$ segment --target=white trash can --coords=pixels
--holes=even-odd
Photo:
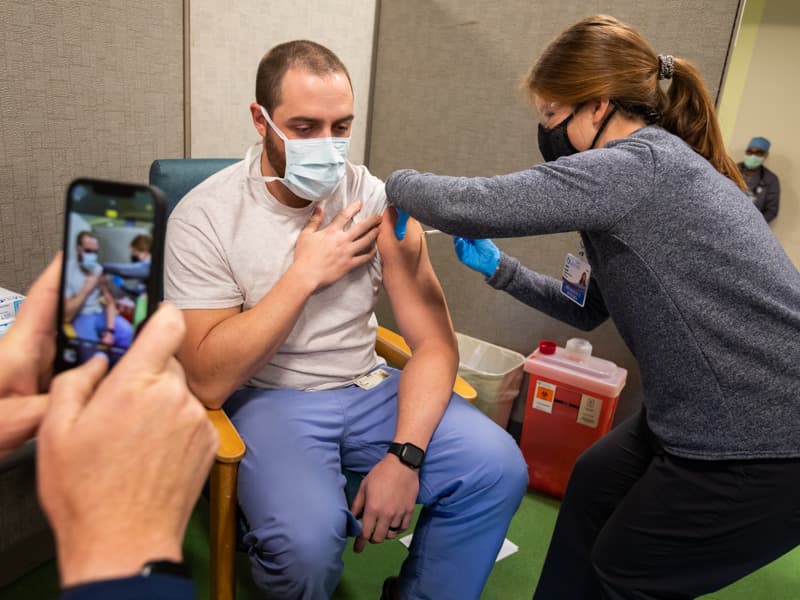
[[[475,388],[477,395],[475,405],[490,418],[503,428],[507,428],[514,401],[519,394],[525,360],[524,356],[511,350],[456,332],[460,357],[458,374]]]

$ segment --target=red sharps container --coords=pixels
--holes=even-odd
[[[563,349],[551,341],[541,341],[538,348],[525,361],[524,370],[530,374],[520,447],[528,464],[530,487],[559,498],[563,497],[570,474],[579,455],[611,429],[620,393],[626,381],[627,371],[610,361],[592,356],[592,345],[586,340],[572,337]]]

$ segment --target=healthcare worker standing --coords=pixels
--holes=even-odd
[[[737,164],[742,175],[752,200],[767,222],[771,222],[778,215],[780,200],[780,184],[778,175],[763,165],[769,154],[771,143],[766,138],[758,136],[751,139],[747,147],[743,161]]]
[[[618,426],[581,456],[573,470],[535,595],[536,600],[693,598],[723,587],[796,547],[800,536],[800,276],[747,196],[737,166],[725,153],[712,102],[697,69],[684,59],[657,55],[637,31],[611,17],[595,16],[576,23],[553,40],[527,76],[527,89],[540,118],[539,147],[546,161],[525,171],[488,178],[443,177],[407,170],[395,172],[386,183],[389,201],[431,227],[474,239],[455,239],[461,261],[485,274],[489,284],[564,322],[589,331],[610,316],[639,363],[645,394],[642,412]],[[581,232],[565,266],[565,283],[535,272],[499,251],[486,237],[524,236],[571,231]],[[568,274],[588,272],[585,294],[568,292],[578,280]]]

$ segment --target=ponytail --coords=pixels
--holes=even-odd
[[[742,190],[746,190],[746,184],[736,164],[725,151],[721,133],[712,101],[698,70],[688,61],[674,57],[672,77],[667,93],[667,100],[662,109],[662,127],[681,138],[697,152],[704,157],[721,173],[736,183]]]

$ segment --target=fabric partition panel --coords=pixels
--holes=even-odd
[[[0,186],[0,286],[23,293],[61,246],[66,188],[71,180],[80,176],[144,183],[152,159],[183,156],[183,7],[181,1],[100,2],[96,0],[76,0],[68,2],[30,2],[26,0],[3,0],[0,4],[0,57]]]

